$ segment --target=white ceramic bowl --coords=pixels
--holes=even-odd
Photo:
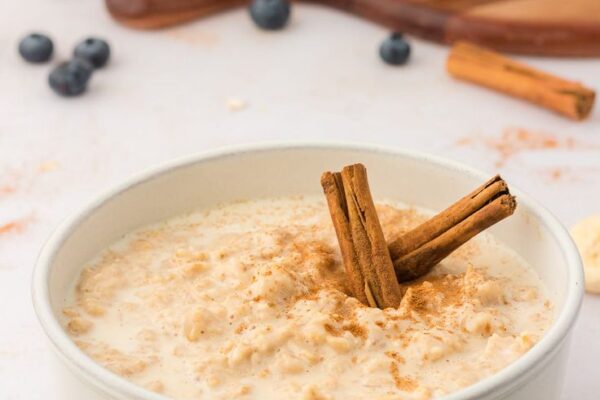
[[[75,346],[58,322],[58,316],[68,287],[78,275],[84,263],[98,252],[135,228],[195,209],[234,199],[313,193],[321,193],[319,179],[322,171],[338,169],[348,163],[361,162],[367,165],[374,197],[391,198],[437,210],[442,209],[483,182],[489,175],[441,158],[413,152],[357,145],[276,145],[247,147],[210,152],[164,165],[135,177],[99,198],[63,223],[46,243],[38,259],[33,278],[33,303],[40,322],[55,349],[70,369],[86,382],[109,398],[116,399],[156,400],[165,398],[131,383],[98,365]],[[514,249],[534,267],[545,284],[556,307],[556,320],[542,340],[520,359],[498,373],[478,383],[444,398],[450,399],[559,399],[570,337],[583,295],[583,273],[578,253],[567,231],[546,209],[514,188],[520,205],[515,215],[492,229],[495,236]]]

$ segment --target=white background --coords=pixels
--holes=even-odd
[[[600,106],[587,122],[572,122],[547,111],[449,78],[444,69],[447,48],[413,39],[413,54],[410,64],[401,68],[387,67],[375,54],[387,30],[335,11],[312,6],[295,6],[290,28],[274,35],[255,30],[243,9],[162,32],[136,32],[116,25],[106,14],[101,1],[61,0],[0,1],[0,326],[0,399],[81,400],[94,399],[54,358],[32,311],[29,286],[33,262],[46,237],[63,218],[104,190],[140,170],[175,157],[227,145],[254,142],[308,140],[358,141],[422,150],[456,159],[493,173],[498,171],[511,183],[538,198],[568,226],[586,215],[600,213]],[[50,65],[34,66],[23,63],[15,51],[19,38],[32,29],[49,33],[54,40],[57,52],[54,62],[68,57],[75,42],[91,33],[109,39],[114,52],[110,66],[94,75],[88,93],[78,99],[58,99],[46,85]],[[575,333],[563,399],[597,399],[600,388],[597,365],[600,360],[600,297],[587,295]],[[531,64],[600,89],[600,60],[524,59]],[[499,152],[489,144],[498,142],[506,130],[519,128],[535,133],[534,138],[556,140],[562,145],[552,149],[511,144],[517,153],[503,163]],[[243,99],[249,105],[243,111],[231,112],[225,104],[229,98]]]

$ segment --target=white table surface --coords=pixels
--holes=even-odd
[[[0,1],[0,233],[0,399],[91,400],[96,399],[56,361],[34,314],[30,299],[30,278],[34,261],[45,239],[63,218],[104,190],[140,170],[175,157],[227,145],[254,142],[307,140],[356,141],[422,150],[465,162],[491,173],[499,171],[508,181],[538,198],[568,226],[586,215],[600,212],[600,106],[587,122],[576,123],[530,105],[450,79],[443,69],[447,48],[414,39],[411,63],[401,69],[384,66],[375,53],[387,30],[338,12],[314,6],[295,6],[291,26],[284,32],[269,34],[255,30],[243,9],[162,32],[137,32],[118,26],[106,15],[101,1],[53,0]],[[50,65],[34,66],[25,64],[15,52],[18,39],[32,29],[49,33],[55,41],[57,60],[68,57],[74,43],[89,33],[105,37],[111,42],[114,56],[109,67],[96,73],[87,94],[78,99],[58,99],[46,85]],[[576,327],[563,399],[597,399],[600,392],[600,297],[587,295]],[[498,151],[489,145],[510,128],[520,128],[573,145],[568,148],[523,149],[502,164]],[[527,59],[529,63],[600,89],[600,60]],[[234,113],[225,106],[230,97],[247,101],[247,108]]]

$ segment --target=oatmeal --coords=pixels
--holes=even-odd
[[[225,399],[236,398],[273,399],[427,399],[443,396],[491,375],[523,355],[540,339],[553,320],[553,312],[541,282],[521,258],[486,234],[480,235],[439,264],[428,276],[403,286],[403,299],[398,309],[369,308],[348,295],[349,290],[327,206],[320,197],[296,197],[233,203],[179,217],[132,233],[88,263],[81,274],[64,306],[64,326],[79,347],[103,366],[137,384],[175,399]],[[424,221],[426,213],[392,203],[380,203],[376,206],[386,237],[393,237]]]

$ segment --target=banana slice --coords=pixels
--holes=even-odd
[[[584,266],[585,282],[586,290],[591,293],[600,293],[600,214],[579,221],[571,229],[571,234],[578,248],[582,258]]]

